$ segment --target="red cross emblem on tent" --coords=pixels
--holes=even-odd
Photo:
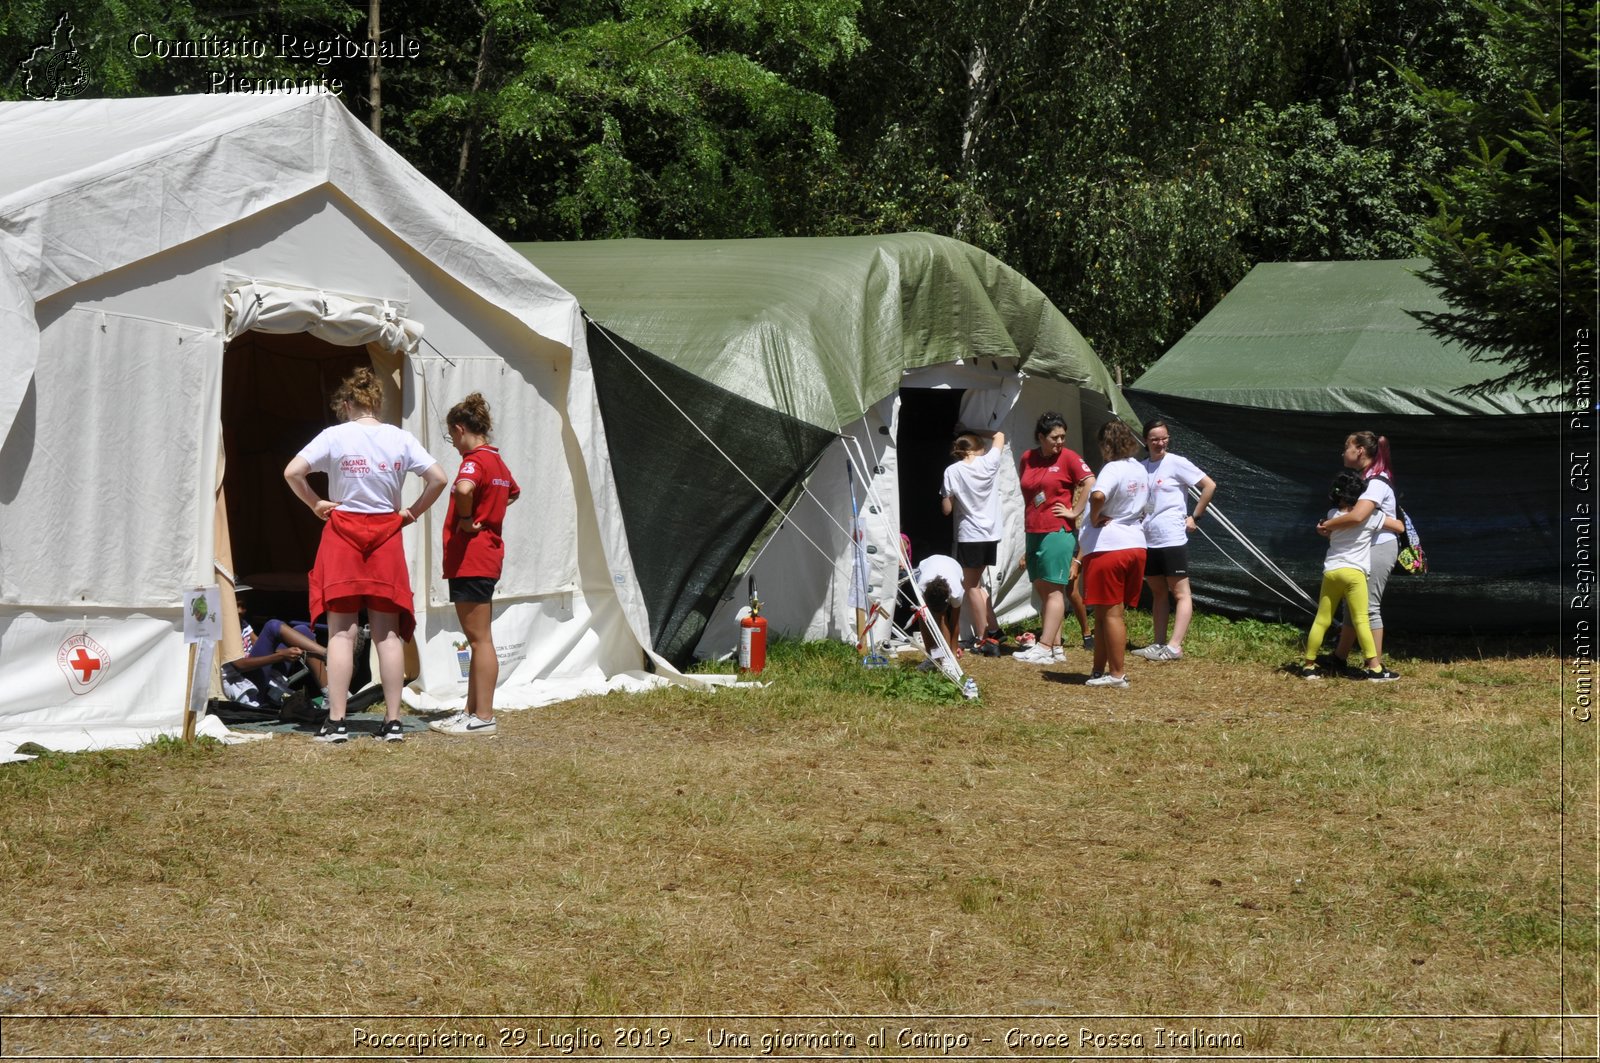
[[[57,654],[57,662],[67,680],[69,688],[74,695],[86,694],[97,686],[108,670],[111,659],[107,650],[86,634],[78,634],[70,637],[61,644]]]

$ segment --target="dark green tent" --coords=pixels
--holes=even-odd
[[[1539,394],[1514,389],[1472,398],[1459,390],[1498,374],[1496,369],[1426,331],[1413,314],[1446,309],[1438,293],[1416,275],[1425,262],[1409,261],[1260,264],[1126,393],[1143,418],[1164,417],[1171,426],[1174,451],[1192,459],[1220,483],[1217,505],[1303,588],[1316,591],[1325,544],[1313,531],[1349,433],[1371,430],[1389,438],[1400,500],[1420,529],[1431,567],[1425,576],[1394,575],[1385,600],[1385,621],[1398,630],[1441,632],[1554,630],[1559,602],[1558,479],[1554,472],[1560,418]],[[1305,612],[1281,595],[1282,585],[1214,524],[1201,523],[1220,548],[1199,537],[1191,540],[1191,571],[1198,606],[1228,613],[1301,622]]]

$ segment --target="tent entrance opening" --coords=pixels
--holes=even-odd
[[[232,570],[239,581],[253,586],[252,612],[292,619],[304,618],[307,608],[307,575],[315,559],[323,523],[289,491],[282,474],[286,465],[317,433],[336,421],[329,404],[341,381],[359,366],[373,367],[366,347],[340,347],[304,333],[278,335],[249,330],[228,344],[224,356],[221,405],[225,464],[224,489]],[[312,486],[326,498],[326,476],[313,474]],[[218,542],[219,559],[227,564],[222,542]]]
[[[950,449],[965,390],[944,388],[901,388],[896,444],[901,531],[912,540],[913,562],[932,553],[952,554],[953,533],[950,518],[943,514],[940,496],[944,471],[951,462]]]

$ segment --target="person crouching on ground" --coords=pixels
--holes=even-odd
[[[960,628],[961,599],[954,590],[961,586],[962,569],[956,560],[946,555],[929,554],[912,571],[911,576],[927,609],[919,613],[918,622],[927,658],[924,664],[935,663],[944,655],[945,647],[953,654],[959,654],[955,640]],[[944,648],[940,647],[934,633],[935,623],[943,638]]]
[[[1298,673],[1304,680],[1322,679],[1316,656],[1339,603],[1345,600],[1370,676],[1380,670],[1367,612],[1367,576],[1371,561],[1372,542],[1384,519],[1381,512],[1374,510],[1357,519],[1353,511],[1365,488],[1365,481],[1359,473],[1346,469],[1333,480],[1329,498],[1333,505],[1316,530],[1329,538],[1317,612],[1307,639],[1304,662]]]
[[[502,530],[507,508],[520,497],[520,489],[499,453],[489,442],[492,424],[489,406],[480,393],[474,392],[448,411],[446,420],[451,442],[462,458],[450,497],[443,535],[443,570],[449,586],[449,595],[471,650],[465,710],[455,716],[429,724],[432,730],[450,734],[492,735],[497,730],[493,702],[498,676],[498,661],[491,630],[494,591],[503,570],[505,551]]]
[[[387,742],[404,740],[399,714],[404,671],[404,645],[415,629],[410,575],[399,531],[417,520],[443,492],[447,478],[441,466],[413,435],[376,417],[383,400],[383,383],[370,368],[361,367],[335,391],[332,406],[343,422],[319,433],[287,466],[283,475],[295,494],[325,523],[309,582],[311,622],[326,614],[329,634],[327,653],[329,716],[316,740],[337,744],[348,740],[346,714],[360,611],[365,607],[378,659],[386,713],[377,737]],[[424,481],[423,491],[409,507],[401,508],[401,493],[407,473],[417,473]],[[320,499],[307,479],[312,471],[326,473],[330,498]]]
[[[956,436],[950,455],[957,460],[945,469],[942,492],[943,514],[956,517],[956,559],[963,569],[962,585],[979,653],[989,656],[1000,656],[1000,642],[1003,638],[988,592],[981,581],[986,568],[996,563],[1001,532],[1001,515],[998,494],[998,476],[1005,459],[1005,434],[1000,431],[971,431]],[[987,450],[978,437],[986,435],[992,437]]]
[[[1149,476],[1135,456],[1140,448],[1139,440],[1128,426],[1115,419],[1102,426],[1098,439],[1104,462],[1090,496],[1090,516],[1084,531],[1085,600],[1095,610],[1097,634],[1092,673],[1087,685],[1126,688],[1128,684],[1125,672],[1126,629],[1125,608],[1136,606],[1143,586],[1146,546],[1144,525],[1149,493]]]

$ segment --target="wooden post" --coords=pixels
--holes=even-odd
[[[380,12],[381,0],[369,0],[369,24],[368,39],[372,52],[369,62],[369,80],[370,126],[374,134],[381,138],[382,132],[381,105],[381,61],[379,50],[381,42],[380,29]]]
[[[188,655],[188,669],[183,707],[183,720],[182,739],[184,743],[188,744],[193,742],[195,735],[195,715],[190,709],[190,704],[193,693],[194,676],[197,652],[197,643],[190,643]]]

